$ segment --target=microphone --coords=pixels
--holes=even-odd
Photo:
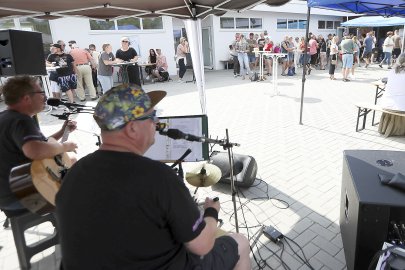
[[[48,99],[47,100],[47,104],[51,106],[55,106],[56,107],[60,105],[63,105],[67,107],[88,107],[88,106],[80,104],[65,102],[60,100],[56,98],[50,98]]]
[[[178,139],[182,139],[194,142],[211,143],[219,143],[220,141],[204,137],[201,137],[190,134],[183,133],[183,132],[177,129],[169,129],[166,131],[163,130],[159,131],[159,134],[167,136],[170,138],[177,140]]]
[[[160,131],[162,131],[166,128],[167,124],[165,123],[158,122],[157,124],[156,122],[156,131],[162,132]]]

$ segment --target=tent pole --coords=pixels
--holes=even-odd
[[[402,42],[401,50],[401,54],[404,53],[405,38],[405,25],[404,23],[404,28],[402,34],[403,35]]]
[[[304,57],[303,62],[304,60],[303,66],[302,85],[302,90],[300,104],[300,119],[299,124],[302,125],[303,102],[304,98],[305,85],[307,68],[308,56],[307,47],[308,49],[308,38],[309,30],[310,16],[310,12],[311,8],[309,7],[308,6],[307,15],[307,23],[306,27],[305,44],[305,50]]]

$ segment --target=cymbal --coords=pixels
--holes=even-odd
[[[196,187],[207,187],[216,184],[220,179],[222,175],[221,170],[216,166],[212,164],[207,163],[203,163],[201,164],[200,164],[189,172],[186,173],[186,179],[188,183]]]

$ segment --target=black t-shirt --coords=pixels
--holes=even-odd
[[[56,197],[56,209],[61,239],[63,263],[66,269],[168,269],[172,270],[187,269],[188,255],[183,243],[195,239],[201,232],[205,226],[204,220],[183,181],[165,164],[131,153],[99,150],[81,159],[72,167],[64,178],[62,186]]]
[[[48,62],[56,62],[56,66],[60,66],[59,67],[56,71],[59,77],[67,76],[70,75],[74,74],[73,65],[74,60],[72,56],[69,54],[61,53],[63,54],[50,54],[47,59]]]
[[[124,51],[120,49],[117,50],[116,54],[116,58],[118,58],[124,61],[128,61],[128,62],[136,56],[137,56],[137,53],[135,49],[131,47],[129,47],[127,51]]]
[[[9,183],[9,175],[12,168],[14,167],[32,161],[24,155],[22,148],[25,143],[32,140],[46,141],[46,137],[42,134],[33,118],[12,110],[6,110],[0,113],[0,206],[6,206],[18,200],[11,191]]]

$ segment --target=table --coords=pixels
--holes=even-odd
[[[374,100],[374,104],[376,105],[379,98],[382,97],[384,91],[385,91],[386,81],[385,79],[385,83],[382,79],[377,81],[372,82],[373,85],[376,86],[375,96]],[[375,119],[375,111],[373,111],[372,124],[373,125],[378,124],[374,121]]]
[[[268,56],[272,58],[272,67],[273,71],[272,76],[273,89],[275,94],[279,95],[278,87],[277,83],[278,79],[278,59],[287,56],[287,54],[281,53],[272,53],[268,51],[255,51],[255,55],[259,55],[259,80],[264,80],[264,77],[263,56]]]
[[[112,66],[120,67],[122,71],[122,82],[123,84],[127,84],[129,83],[128,70],[128,66],[137,64],[135,63],[137,62],[124,62],[120,63],[116,63],[111,65]]]

